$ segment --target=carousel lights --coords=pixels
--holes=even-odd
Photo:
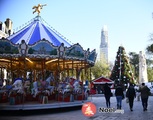
[[[26,58],[25,59],[31,63],[33,63],[30,59]]]
[[[67,61],[64,63],[69,64],[72,64],[72,61]],[[81,63],[80,62],[76,61],[73,61],[73,64],[77,63]],[[62,64],[63,64],[63,63],[59,63]]]
[[[4,59],[0,59],[0,61],[10,62],[10,60]]]
[[[46,64],[59,60],[57,59],[52,59],[54,60],[47,61]]]

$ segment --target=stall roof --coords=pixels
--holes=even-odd
[[[106,84],[104,83],[112,84],[115,82],[111,80],[102,76],[92,81],[94,85],[95,84]]]

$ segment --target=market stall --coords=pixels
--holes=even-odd
[[[91,89],[92,93],[90,94],[92,94],[99,93],[97,94],[103,93],[103,86],[107,83],[113,90],[114,81],[113,81],[108,78],[102,76],[96,79],[91,82],[92,86],[92,91]]]

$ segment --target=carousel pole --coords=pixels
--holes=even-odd
[[[11,59],[11,78],[13,82],[13,73],[12,62],[12,56]]]
[[[20,61],[21,62],[19,59],[19,64],[18,71],[19,75],[17,76],[15,77],[19,77],[20,74],[21,75],[20,69],[21,65]]]
[[[87,75],[86,77],[87,73],[86,62],[87,61],[84,61],[85,67],[85,72],[84,70],[85,74],[84,72],[85,76],[83,81],[83,83],[85,79],[86,81]]]
[[[45,59],[43,59],[43,80],[45,80],[45,72],[46,68],[45,63]]]
[[[33,82],[37,80],[37,76],[36,72],[37,74],[36,68],[33,73],[34,78],[33,81]]]
[[[57,71],[57,81],[59,84],[60,74],[59,75],[60,72],[60,65],[59,61],[60,61],[58,57]]]
[[[1,71],[1,80],[3,76],[2,73],[3,75],[2,67],[0,67]]]
[[[74,68],[74,64],[73,66],[74,61],[72,59],[72,77],[74,74],[74,70],[73,72]]]
[[[67,64],[67,75],[69,78],[69,66]]]
[[[91,66],[90,68],[90,82],[91,80]]]
[[[79,72],[78,67],[77,65],[76,72],[76,79],[79,80],[79,75],[78,77]]]
[[[65,59],[63,57],[63,73],[64,71],[63,75],[64,79],[66,77],[65,72]]]
[[[44,80],[44,58],[41,62],[41,67],[42,65],[41,69],[42,67],[42,80]]]
[[[10,67],[8,66],[6,70],[7,72],[7,77],[6,77],[8,81],[8,78],[10,82],[10,70],[8,68]],[[8,64],[9,64],[9,63],[8,62]]]
[[[60,58],[58,56],[58,61],[57,65],[56,76],[57,80],[56,81],[56,86],[58,86],[60,82],[60,62],[59,64],[60,59],[59,61]],[[57,97],[59,100],[59,95],[60,95],[58,92]]]
[[[84,78],[82,82],[82,97],[84,100],[85,94],[85,93],[84,89],[83,84],[86,80],[87,76],[86,77],[87,73],[86,60],[85,58],[84,63],[84,69],[85,67],[84,72],[84,77],[82,78]]]
[[[24,80],[23,81],[25,81],[26,79],[27,72],[26,72],[26,59],[24,55]],[[24,100],[25,98],[24,98],[24,94],[21,94],[22,98],[20,98],[22,100],[22,106],[24,105]],[[25,92],[25,89],[22,90]],[[24,86],[24,85],[23,85]],[[24,88],[24,87],[23,88]]]
[[[82,68],[81,75],[81,81],[83,81],[83,70]],[[83,66],[83,64],[81,60],[81,69]]]
[[[24,56],[24,80],[26,80],[26,60]]]

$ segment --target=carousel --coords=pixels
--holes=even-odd
[[[0,81],[3,83],[0,87],[0,110],[26,110],[45,109],[67,107],[77,106],[81,106],[85,102],[89,101],[88,90],[88,82],[86,81],[90,76],[90,68],[94,65],[97,55],[95,49],[90,52],[90,49],[84,50],[79,43],[73,44],[69,43],[65,38],[54,29],[46,24],[40,15],[40,6],[42,10],[43,5],[38,4],[38,6],[34,6],[35,11],[32,13],[38,12],[38,15],[22,28],[8,37],[0,39]]]

